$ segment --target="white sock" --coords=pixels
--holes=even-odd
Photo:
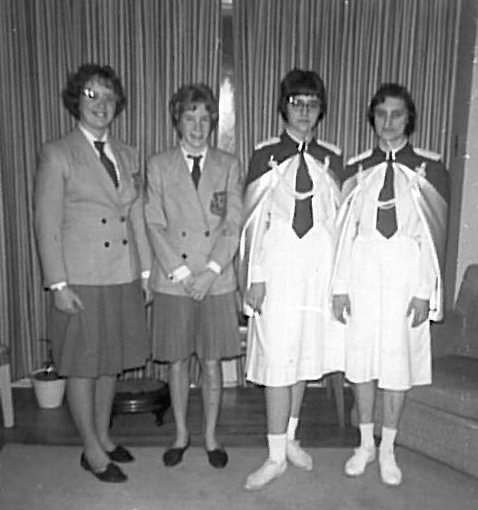
[[[361,440],[361,448],[371,449],[375,447],[375,443],[373,434],[374,430],[374,423],[362,423],[359,425]]]
[[[289,419],[287,431],[287,439],[290,440],[294,440],[299,420],[299,418],[298,417],[294,417],[290,416]]]
[[[267,438],[269,450],[269,458],[274,461],[280,463],[284,462],[286,459],[286,450],[287,434],[268,434]]]
[[[393,429],[385,427],[382,427],[382,436],[380,446],[381,451],[389,452],[393,452],[395,440],[397,433],[397,429]]]

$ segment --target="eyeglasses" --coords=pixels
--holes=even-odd
[[[116,104],[118,98],[114,92],[103,94],[94,90],[93,88],[88,87],[84,87],[81,92],[84,96],[92,101],[98,101],[102,99],[108,103]]]
[[[305,101],[296,97],[292,96],[288,98],[288,103],[293,111],[300,112],[304,110],[304,109],[308,112],[316,112],[320,110],[321,104],[320,100],[313,99],[309,101]]]

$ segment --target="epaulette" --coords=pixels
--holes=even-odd
[[[372,149],[369,149],[351,158],[347,161],[347,166],[349,166],[369,157],[372,155],[373,151]]]
[[[317,138],[316,140],[317,144],[326,148],[337,155],[337,156],[341,156],[342,154],[342,149],[337,146],[329,142],[327,142]]]
[[[255,146],[254,150],[258,150],[266,146],[275,144],[280,142],[281,139],[278,137],[274,137],[267,140],[263,141],[259,143]]]
[[[430,159],[434,161],[439,161],[442,159],[440,154],[439,154],[435,152],[424,149],[414,147],[413,149],[415,153],[419,155],[420,156]]]

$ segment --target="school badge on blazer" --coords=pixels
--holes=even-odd
[[[215,215],[220,216],[225,216],[227,208],[227,191],[218,191],[212,193],[212,196],[210,204],[210,212]]]

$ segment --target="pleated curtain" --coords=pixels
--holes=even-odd
[[[374,136],[367,125],[366,110],[373,94],[380,84],[391,81],[400,83],[409,88],[416,102],[418,114],[418,128],[413,140],[415,145],[439,152],[449,159],[452,112],[455,89],[459,23],[462,4],[459,0],[234,0],[233,7],[235,69],[236,73],[236,135],[237,151],[243,161],[248,161],[255,144],[280,132],[281,124],[277,109],[279,84],[284,75],[294,67],[314,70],[323,78],[328,92],[328,114],[319,127],[318,136],[342,147],[346,158],[370,147]]]

